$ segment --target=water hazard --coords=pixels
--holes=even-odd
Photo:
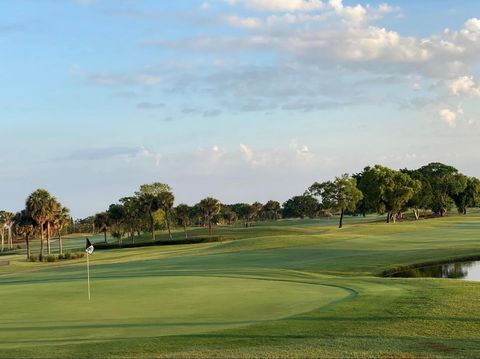
[[[466,262],[460,262],[428,266],[416,268],[394,273],[388,276],[392,277],[415,278],[422,278],[426,277],[435,278],[443,278],[460,279],[474,281],[480,281],[480,261],[470,261]]]

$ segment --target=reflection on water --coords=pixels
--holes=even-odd
[[[428,277],[439,278],[444,278],[461,279],[475,281],[480,281],[480,261],[473,261],[469,262],[462,262],[445,264],[425,267],[417,268],[395,273],[389,276],[393,277],[416,278]]]

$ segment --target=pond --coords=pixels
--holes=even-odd
[[[460,279],[474,281],[480,281],[480,261],[470,261],[466,262],[461,262],[427,266],[418,268],[410,269],[403,271],[394,273],[388,276],[390,277],[417,278],[427,277],[434,278],[443,278]]]

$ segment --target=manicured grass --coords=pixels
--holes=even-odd
[[[56,263],[27,263],[21,255],[7,256],[12,264],[0,267],[0,357],[302,357],[393,357],[397,358],[428,357],[480,357],[480,283],[455,280],[380,278],[379,274],[387,269],[415,263],[480,254],[480,213],[475,211],[468,215],[386,225],[373,217],[348,219],[345,229],[337,230],[336,219],[281,221],[258,224],[251,228],[235,227],[216,228],[214,232],[229,240],[223,243],[207,243],[176,246],[119,249],[95,252],[91,258],[92,302],[87,303],[85,259]],[[82,239],[72,239],[70,246],[83,245]],[[201,229],[191,231],[200,236],[206,231]]]

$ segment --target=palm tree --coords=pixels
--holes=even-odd
[[[212,221],[215,216],[220,212],[221,207],[220,202],[216,199],[211,197],[207,197],[199,202],[199,207],[202,213],[208,224],[210,237],[212,234]]]
[[[30,259],[31,253],[30,249],[30,245],[29,238],[33,235],[35,231],[36,223],[26,209],[20,212],[16,213],[13,219],[13,226],[14,230],[17,235],[22,235],[24,236],[27,248],[27,260]]]
[[[51,217],[53,207],[55,199],[51,196],[49,192],[43,189],[37,189],[27,198],[26,203],[26,209],[27,211],[35,222],[40,232],[40,252],[39,257],[43,259],[44,251],[44,238],[45,226],[47,222]]]
[[[70,212],[68,208],[60,205],[57,208],[57,209],[53,215],[53,220],[52,225],[53,229],[57,231],[59,246],[59,253],[63,255],[63,243],[61,235],[61,232],[64,227],[68,226],[71,220]]]
[[[1,252],[5,251],[4,250],[5,240],[5,233],[4,229],[5,225],[5,215],[6,211],[2,211],[4,210],[0,211],[0,225],[1,229],[0,233],[1,239]]]
[[[190,214],[190,208],[187,204],[181,204],[176,207],[175,211],[177,218],[182,224],[184,228],[185,236],[186,239],[188,239],[187,226],[189,224]]]
[[[170,239],[172,239],[170,224],[170,216],[171,210],[174,204],[174,197],[173,193],[169,191],[166,191],[161,193],[159,197],[160,203],[160,207],[165,213],[165,215],[166,223],[169,234]]]
[[[12,249],[13,247],[13,239],[12,234],[13,218],[14,214],[11,212],[3,211],[3,216],[2,214],[4,226],[5,227],[8,229],[8,243],[9,249]]]
[[[107,245],[107,232],[110,226],[110,220],[107,212],[96,213],[94,220],[94,223],[100,232],[103,232],[104,236],[104,240]]]
[[[160,204],[157,197],[152,194],[148,193],[140,193],[138,196],[139,203],[141,208],[144,213],[148,214],[152,236],[152,240],[155,241],[155,221],[154,214],[159,208]]]

